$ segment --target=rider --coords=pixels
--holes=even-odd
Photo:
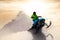
[[[36,14],[36,12],[34,11],[31,17],[33,21],[33,26],[34,24],[33,28],[34,27],[37,25],[38,17]]]

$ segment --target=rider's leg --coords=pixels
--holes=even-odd
[[[33,27],[36,27],[37,25],[38,20],[33,20],[34,24],[33,22]]]
[[[31,29],[34,29],[32,28],[36,29],[38,22],[38,18],[37,20],[33,20],[33,25]]]

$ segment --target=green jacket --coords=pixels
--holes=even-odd
[[[38,16],[33,14],[31,17],[33,21],[34,20],[38,19]]]

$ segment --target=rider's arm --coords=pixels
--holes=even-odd
[[[37,16],[40,17],[42,16]]]

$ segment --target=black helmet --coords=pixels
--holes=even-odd
[[[32,13],[36,15],[36,12],[35,11]]]

